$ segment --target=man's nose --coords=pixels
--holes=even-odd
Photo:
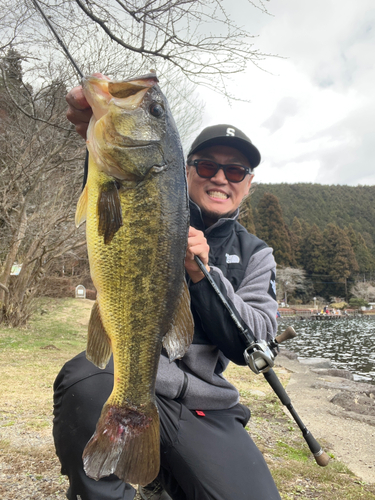
[[[224,171],[221,167],[211,179],[212,180],[215,182],[222,184],[222,183],[226,183],[228,182],[225,176]]]

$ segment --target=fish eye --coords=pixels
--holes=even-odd
[[[163,107],[158,103],[157,102],[154,102],[149,106],[149,110],[152,115],[157,118],[161,117],[163,115],[164,111]]]

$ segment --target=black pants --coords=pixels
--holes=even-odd
[[[250,416],[248,408],[239,404],[229,410],[206,410],[203,415],[188,409],[178,401],[156,397],[160,416],[161,458],[160,481],[173,500],[281,500],[264,458],[244,428]],[[84,448],[93,433],[103,405],[112,390],[113,382],[113,365],[112,360],[104,371],[99,369],[85,359],[85,354],[81,353],[64,365],[56,379],[54,387],[54,423],[53,432],[56,450],[62,466],[61,472],[69,477],[70,485],[67,495],[69,500],[88,500],[133,500],[135,493],[134,488],[118,479],[114,474],[97,482],[84,474],[81,456]]]

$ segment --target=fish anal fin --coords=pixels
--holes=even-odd
[[[88,329],[88,336],[86,354],[87,359],[103,370],[108,363],[111,355],[111,346],[110,339],[107,334],[102,323],[98,302],[95,302],[91,312]]]
[[[87,184],[86,184],[84,189],[81,194],[77,204],[76,212],[75,217],[75,224],[77,228],[84,222],[86,221],[87,210],[88,196],[88,188]]]
[[[163,346],[167,351],[170,361],[183,357],[192,341],[194,333],[194,322],[190,307],[190,295],[187,284],[185,279],[182,293],[173,318],[171,328],[163,339]]]
[[[125,482],[143,485],[150,483],[159,474],[160,464],[160,449],[159,418],[157,409],[154,403],[151,403],[139,410],[133,408],[113,406],[107,403],[103,408],[95,433],[86,446],[83,453],[84,470],[88,476],[96,480],[114,473]]]
[[[99,195],[97,208],[99,221],[98,224],[98,234],[104,237],[104,243],[109,244],[117,232],[123,224],[121,204],[117,186],[115,181],[112,181],[102,187]]]

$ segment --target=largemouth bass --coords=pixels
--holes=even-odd
[[[93,110],[88,132],[89,167],[87,182],[77,206],[76,225],[86,220],[87,243],[91,276],[97,291],[97,299],[93,307],[88,328],[87,357],[96,365],[104,369],[113,351],[114,365],[114,388],[104,406],[94,434],[83,452],[84,469],[87,475],[97,480],[112,473],[128,482],[144,485],[152,481],[159,472],[160,463],[158,411],[155,402],[155,381],[162,344],[167,350],[171,360],[182,357],[191,342],[193,334],[193,322],[190,310],[190,298],[185,279],[184,263],[189,223],[187,189],[183,155],[178,133],[167,102],[158,85],[154,73],[131,80],[119,82],[90,77],[83,80],[84,93]]]

